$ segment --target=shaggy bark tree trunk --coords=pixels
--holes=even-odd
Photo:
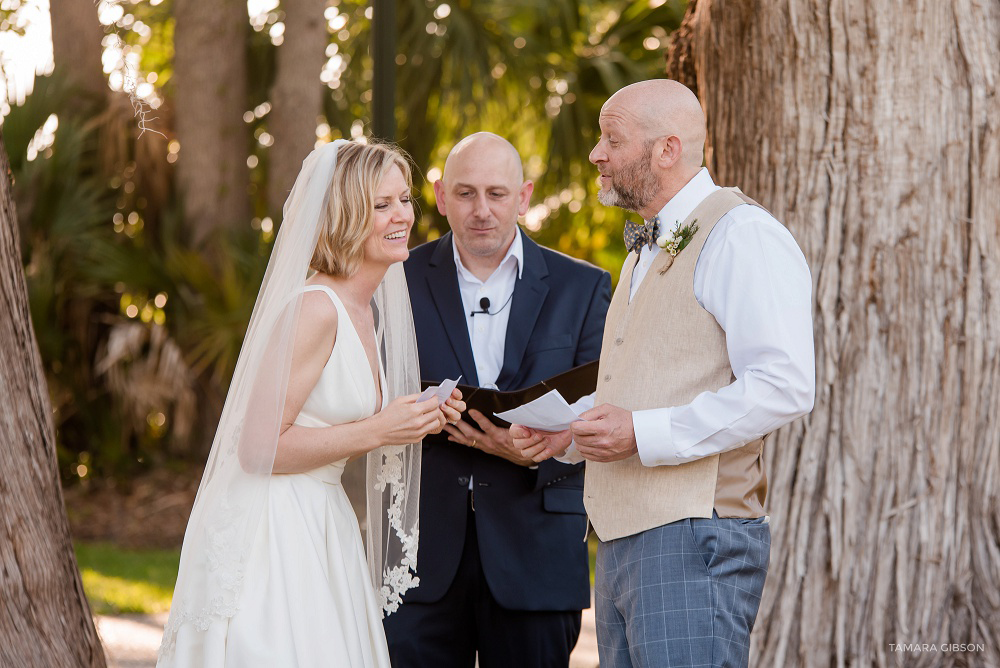
[[[246,109],[246,33],[249,28],[246,2],[242,0],[175,0],[174,11],[176,22],[174,67],[176,127],[180,150],[177,167],[178,183],[183,202],[185,223],[195,243],[202,243],[218,228],[249,225],[251,215],[248,192],[249,172],[246,162],[250,150],[247,126],[242,117]]]
[[[57,470],[54,431],[47,388],[31,321],[17,230],[17,221],[10,190],[8,159],[0,137],[0,342],[0,421],[0,452],[5,466],[0,481],[0,666],[22,666],[26,668],[58,666],[104,667],[105,659],[78,573]]]
[[[96,101],[107,97],[109,90],[102,66],[102,43],[105,33],[99,21],[96,4],[90,0],[50,0],[50,14],[55,71],[70,85]]]
[[[796,236],[814,273],[818,400],[812,414],[775,435],[768,447],[774,537],[770,571],[754,637],[754,666],[1000,666],[1000,422],[995,418],[1000,395],[1000,248],[1000,5],[966,0],[909,3],[901,0],[695,0],[668,56],[668,73],[696,87],[710,123],[707,162],[719,183],[737,185],[772,211]],[[899,644],[931,645],[916,652]]]
[[[268,130],[274,138],[274,144],[269,150],[267,197],[268,210],[272,216],[278,216],[304,160],[316,142],[317,119],[322,112],[322,97],[325,88],[318,78],[326,58],[325,51],[329,41],[324,11],[327,0],[283,0],[282,7],[286,14],[284,40],[277,50],[276,77],[270,96],[272,107],[268,117]]]

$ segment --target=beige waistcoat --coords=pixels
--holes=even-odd
[[[595,405],[609,403],[631,411],[685,405],[702,392],[718,390],[735,380],[727,354],[725,333],[713,317],[697,302],[693,290],[694,268],[705,241],[719,220],[730,210],[743,203],[757,204],[734,188],[712,192],[682,224],[697,222],[699,229],[684,249],[675,258],[664,252],[658,253],[630,304],[629,292],[637,254],[629,254],[608,312],[603,340]],[[712,517],[713,508],[720,517],[754,518],[762,516],[767,486],[762,457],[763,438],[729,451],[675,466],[644,467],[637,455],[612,463],[587,462],[585,481],[585,505],[599,539],[605,541],[631,535],[687,517]]]

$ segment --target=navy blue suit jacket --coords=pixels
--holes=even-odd
[[[468,487],[470,476],[474,479],[475,520],[483,569],[492,594],[502,607],[513,610],[581,610],[590,602],[582,465],[566,465],[549,459],[534,470],[446,440],[446,433],[424,439],[422,463],[418,565],[419,586],[406,594],[404,601],[431,603],[443,597],[455,575],[463,549],[468,513]],[[523,268],[513,293],[502,368],[496,383],[500,390],[521,389],[599,357],[605,319],[611,296],[610,274],[596,267],[537,245],[519,230],[523,240]],[[464,384],[479,385],[453,256],[452,233],[413,249],[404,265],[413,309],[422,379],[437,382],[462,375]]]

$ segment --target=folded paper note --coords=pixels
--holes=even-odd
[[[495,415],[511,424],[518,424],[536,429],[548,431],[562,431],[568,428],[571,423],[580,419],[577,414],[557,390],[553,390],[541,397],[516,408]]]
[[[439,385],[426,387],[417,399],[417,402],[428,400],[434,396],[437,400],[438,405],[442,404],[451,396],[452,392],[461,380],[461,376],[457,379],[444,381]]]

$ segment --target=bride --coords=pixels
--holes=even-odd
[[[305,161],[285,206],[283,221],[254,310],[184,540],[177,582],[157,665],[163,667],[339,666],[385,668],[390,665],[380,618],[398,608],[401,594],[415,585],[420,439],[457,420],[465,405],[458,390],[440,407],[435,399],[417,403],[419,384],[413,324],[401,262],[407,258],[408,233],[414,221],[409,165],[393,147],[338,141],[315,149]],[[347,460],[367,454],[367,562],[356,517],[339,481]]]

